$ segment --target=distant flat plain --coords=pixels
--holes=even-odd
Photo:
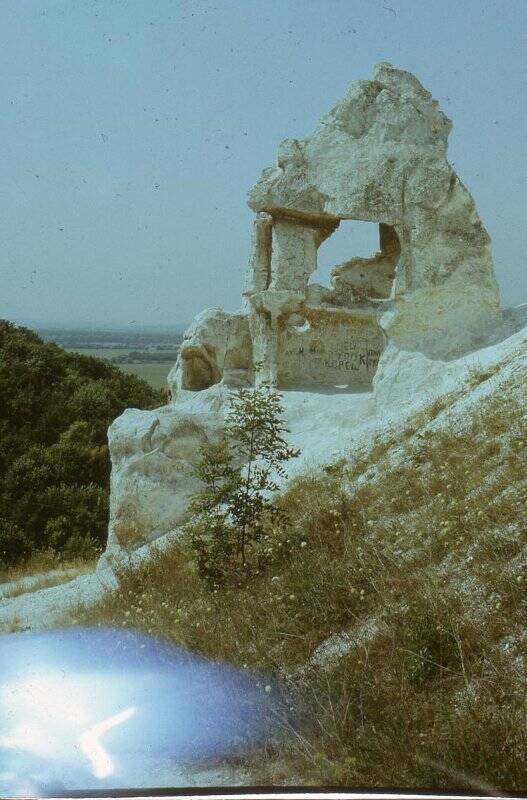
[[[70,329],[66,330],[42,328],[37,332],[47,341],[53,341],[67,351],[108,360],[115,366],[125,372],[137,375],[155,388],[164,390],[168,373],[174,364],[183,333],[179,329],[157,331],[148,329],[131,332],[127,331]]]

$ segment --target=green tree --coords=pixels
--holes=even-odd
[[[127,407],[149,408],[164,404],[163,394],[135,376],[126,374],[104,360],[65,351],[55,344],[43,342],[34,332],[0,319],[0,565],[24,559],[34,551],[51,547],[65,554],[91,552],[104,546],[107,531],[110,465],[106,438],[108,425]]]
[[[282,422],[283,412],[280,394],[265,385],[255,389],[240,389],[231,396],[225,427],[218,441],[205,443],[200,449],[200,459],[194,473],[204,484],[203,490],[193,498],[190,505],[192,517],[185,529],[196,555],[199,573],[212,585],[224,583],[230,579],[241,580],[248,578],[254,570],[254,546],[262,537],[269,522],[286,524],[284,516],[273,503],[272,494],[279,488],[274,476],[285,477],[284,463],[298,456],[300,451],[290,448],[283,436],[287,431]]]

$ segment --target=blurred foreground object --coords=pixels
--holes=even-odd
[[[11,634],[0,637],[0,795],[54,794],[58,791],[106,787],[129,788],[131,769],[136,775],[138,762],[147,770],[149,758],[168,758],[178,773],[177,760],[194,762],[208,758],[224,756],[263,742],[269,736],[280,716],[279,691],[261,676],[212,662],[143,634],[106,629],[73,629],[34,634]],[[156,774],[145,780],[155,787]]]

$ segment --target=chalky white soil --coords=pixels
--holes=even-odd
[[[374,392],[353,394],[292,391],[282,392],[289,443],[301,450],[301,455],[291,463],[289,472],[291,476],[333,461],[341,456],[366,453],[374,438],[394,437],[410,417],[432,400],[459,388],[471,370],[497,367],[495,374],[489,379],[458,397],[450,407],[461,425],[470,415],[470,409],[485,395],[499,392],[502,385],[517,373],[527,378],[527,326],[502,341],[450,362],[432,361],[418,353],[401,353],[394,350],[388,359],[385,353],[375,380]],[[116,587],[116,580],[104,558],[95,572],[76,577],[65,583],[45,589],[31,591],[32,578],[27,579],[28,591],[16,597],[2,597],[13,587],[0,584],[0,631],[25,630],[41,630],[57,626],[65,613],[71,613],[79,604],[92,605],[107,591]],[[178,534],[174,531],[135,552],[132,557],[135,562],[147,558],[152,546],[163,548]],[[188,399],[188,406],[197,412],[199,405],[210,406],[211,393],[226,392],[224,388],[213,387]],[[441,426],[441,416],[434,425]]]
[[[67,611],[76,607],[80,603],[89,604],[97,601],[108,587],[112,589],[115,585],[110,572],[106,577],[93,572],[74,578],[67,582],[47,588],[34,591],[30,589],[26,592],[15,597],[0,598],[0,632],[25,631],[35,631],[56,627],[61,616]],[[3,589],[0,584],[0,594]],[[39,574],[38,579],[44,577]]]
[[[374,439],[398,438],[398,433],[418,410],[435,398],[454,391],[448,411],[460,427],[470,423],[471,411],[486,394],[500,396],[512,382],[519,387],[527,381],[527,326],[502,341],[451,362],[432,361],[417,353],[399,353],[395,350],[382,360],[372,394],[329,394],[297,391],[282,393],[290,443],[302,451],[289,473],[296,474],[344,456],[365,455]],[[46,589],[31,590],[41,575],[25,579],[27,591],[16,597],[6,597],[16,586],[0,584],[0,632],[17,630],[34,631],[60,626],[64,614],[74,617],[78,605],[89,606],[97,602],[104,593],[116,587],[116,579],[104,558],[96,571]],[[242,785],[247,782],[244,772],[226,765],[175,764],[170,758],[146,754],[140,759],[132,757],[121,765],[128,787]],[[338,658],[349,646],[345,636],[332,636],[319,648],[313,660],[322,667]],[[135,552],[131,558],[138,562],[148,557],[152,547],[166,547],[178,533],[174,531]],[[459,391],[473,370],[494,368],[492,376],[471,389]],[[213,392],[226,391],[214,387],[189,399],[195,409]],[[431,431],[444,425],[444,414],[440,415],[426,426]],[[101,783],[92,778],[92,783],[81,788],[101,788]],[[399,457],[396,444],[390,452],[394,462]],[[368,629],[363,632],[366,638],[373,632]]]

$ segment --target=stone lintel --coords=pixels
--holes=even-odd
[[[327,214],[319,214],[301,211],[289,208],[270,208],[264,210],[272,217],[273,223],[281,220],[295,223],[318,230],[323,234],[325,238],[333,233],[338,227],[341,220],[339,217]]]

